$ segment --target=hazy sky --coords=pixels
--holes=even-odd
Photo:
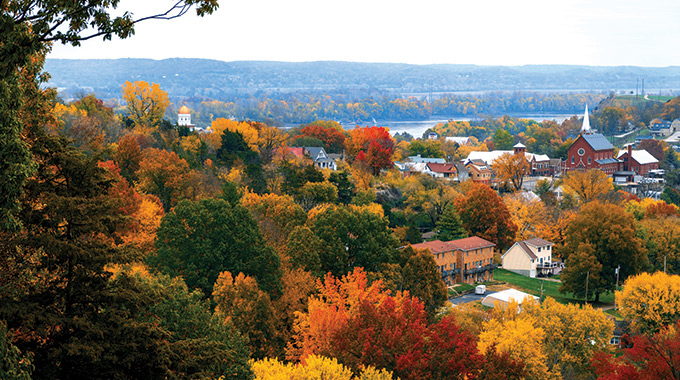
[[[125,40],[84,42],[79,48],[55,46],[49,58],[122,58],[127,57],[160,59],[176,57],[207,58],[227,61],[248,60],[303,61],[334,60],[368,62],[393,62],[419,64],[442,63],[493,65],[559,64],[661,66],[680,65],[680,1],[676,0],[423,0],[352,0],[336,1],[304,0],[220,0],[220,8],[215,14],[200,19],[192,13],[171,21],[149,21],[138,24],[135,36]],[[120,9],[130,10],[138,17],[169,7],[173,0],[122,0]]]

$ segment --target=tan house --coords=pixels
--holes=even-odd
[[[502,265],[504,269],[526,276],[534,278],[538,275],[544,275],[553,274],[558,267],[558,263],[552,261],[552,249],[553,243],[540,238],[534,238],[527,240],[517,242],[506,251],[502,256]]]
[[[495,244],[477,236],[444,242],[438,240],[412,245],[414,249],[429,249],[433,256],[439,268],[442,275],[442,279],[448,284],[457,283],[466,283],[470,284],[494,279],[493,278],[493,260]]]

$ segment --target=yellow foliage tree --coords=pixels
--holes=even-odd
[[[646,218],[638,222],[639,228],[639,234],[643,239],[648,250],[648,260],[655,270],[675,274],[680,274],[680,218],[671,215],[670,217],[650,219]]]
[[[286,364],[274,359],[267,358],[262,360],[255,361],[251,360],[250,364],[255,376],[255,380],[389,380],[393,379],[392,374],[388,371],[384,370],[378,370],[370,366],[362,369],[359,376],[355,376],[350,369],[341,364],[336,359],[313,355],[309,355],[302,363],[294,364],[290,363]]]
[[[552,218],[544,203],[537,199],[529,199],[522,193],[516,193],[512,194],[507,194],[503,196],[503,201],[508,208],[513,222],[519,227],[516,236],[516,240],[524,240],[536,237],[547,239],[552,225]]]
[[[512,186],[516,190],[520,190],[525,176],[530,173],[531,168],[526,158],[523,154],[518,154],[504,153],[493,162],[493,169],[499,179],[504,183]]]
[[[507,352],[511,358],[523,360],[526,364],[526,369],[531,379],[553,379],[558,378],[555,373],[551,372],[546,364],[547,360],[547,355],[541,342],[545,339],[545,330],[538,326],[537,319],[528,315],[523,315],[512,319],[503,320],[494,318],[485,323],[482,332],[479,337],[478,348],[482,353],[486,353],[489,348],[495,344],[499,352]]]
[[[144,81],[136,81],[133,83],[126,81],[122,87],[122,95],[127,104],[127,108],[129,116],[136,128],[143,132],[149,132],[159,125],[164,116],[165,112],[169,105],[169,99],[167,93],[161,89],[159,85],[155,83],[149,84]]]
[[[573,170],[568,172],[563,181],[562,186],[565,192],[573,195],[577,197],[581,203],[586,203],[606,194],[613,190],[612,179],[607,176],[603,171],[595,169],[589,170]]]
[[[645,273],[629,278],[624,284],[623,290],[615,292],[616,302],[622,315],[632,320],[635,327],[641,332],[652,333],[658,332],[663,327],[673,323],[680,318],[680,276],[666,274],[662,272],[657,272],[653,274]]]
[[[221,140],[223,132],[227,130],[240,133],[243,137],[245,141],[253,150],[258,151],[259,139],[258,130],[248,123],[246,122],[240,122],[224,118],[218,118],[213,120],[210,128],[212,133],[207,134],[203,137],[206,141],[209,147],[216,151],[221,145]]]

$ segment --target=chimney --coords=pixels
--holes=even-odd
[[[632,144],[629,144],[627,147],[627,151],[628,155],[626,161],[624,162],[626,167],[624,168],[626,171],[630,171],[631,170],[632,152]]]

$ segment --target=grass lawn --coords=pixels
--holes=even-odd
[[[494,273],[494,278],[500,281],[504,281],[509,284],[511,284],[523,291],[537,296],[541,296],[541,282],[543,282],[543,296],[548,296],[553,298],[557,301],[563,303],[583,303],[583,299],[575,299],[572,293],[560,293],[559,290],[561,283],[553,281],[543,280],[539,278],[532,278],[520,275],[510,271],[501,269],[496,269]],[[614,295],[609,293],[600,294],[600,302],[606,304],[614,302]]]
[[[461,293],[475,289],[475,285],[466,284],[462,283],[464,284],[457,284],[453,286],[453,288],[448,290],[449,297],[456,296],[460,295]]]
[[[617,320],[622,320],[624,319],[622,315],[617,311],[612,309],[608,310],[605,310],[604,313],[608,315],[612,316]]]

